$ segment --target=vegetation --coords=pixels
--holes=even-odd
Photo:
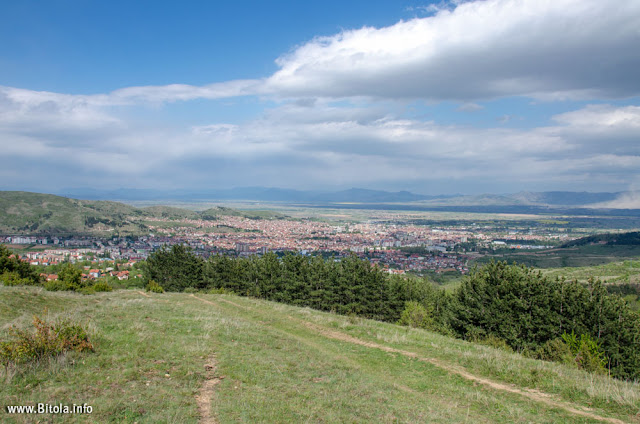
[[[514,262],[528,266],[547,269],[554,268],[581,267],[580,268],[603,265],[614,262],[619,262],[622,260],[632,260],[637,259],[640,255],[640,246],[632,245],[583,245],[575,247],[569,247],[538,250],[524,250],[515,252],[511,249],[504,249],[479,258],[475,261],[479,264],[482,264],[497,260],[502,260],[512,263]]]
[[[286,254],[281,260],[274,253],[239,260],[217,255],[205,261],[183,246],[175,246],[170,250],[163,250],[151,255],[147,263],[146,278],[156,282],[167,291],[226,289],[244,295],[327,311],[405,324],[437,331],[473,341],[495,339],[517,351],[531,354],[566,333],[579,335],[580,340],[594,340],[606,355],[607,367],[615,377],[634,380],[640,377],[640,319],[621,298],[608,294],[601,282],[591,280],[587,286],[558,279],[552,280],[529,268],[494,262],[475,270],[450,292],[436,288],[426,280],[391,277],[353,255],[339,262]],[[577,361],[578,365],[590,369],[583,361]]]
[[[637,232],[632,232],[608,234],[601,234],[584,237],[566,243],[561,247],[574,247],[595,244],[602,244],[608,246],[640,246],[640,232],[636,231]]]
[[[85,352],[94,350],[94,346],[90,343],[87,331],[80,326],[67,320],[56,323],[49,323],[34,315],[33,326],[36,332],[31,332],[13,327],[8,330],[12,339],[8,341],[0,341],[0,364],[4,365],[6,373],[9,367],[29,362],[42,360],[49,357],[54,357],[68,351]]]
[[[31,267],[29,264],[22,261],[3,245],[0,245],[0,281],[6,285],[34,285],[40,283],[40,278],[35,268]]]
[[[235,296],[173,293],[143,296],[136,291],[124,290],[98,294],[90,298],[71,292],[47,292],[35,287],[0,287],[0,327],[28,328],[31,314],[47,305],[51,314],[71,315],[76,322],[87,322],[96,353],[81,356],[73,352],[49,363],[22,367],[0,384],[0,402],[4,405],[34,405],[44,399],[64,403],[87,403],[94,407],[91,416],[67,415],[64,422],[97,422],[150,423],[163,422],[198,423],[201,417],[197,406],[206,380],[216,382],[213,394],[206,398],[216,422],[412,422],[573,423],[596,422],[602,418],[633,422],[640,407],[639,385],[583,371],[560,364],[535,360],[519,355],[417,329]],[[30,417],[6,414],[4,407],[0,412],[0,422],[30,422]]]
[[[149,225],[157,226],[162,224],[162,221],[152,222],[149,218],[174,220],[189,219],[215,220],[224,215],[239,216],[251,219],[282,219],[285,215],[269,211],[240,211],[224,207],[212,208],[202,212],[167,206],[154,206],[143,208],[136,208],[119,202],[78,200],[53,195],[14,191],[0,191],[0,234],[28,234],[61,236],[68,235],[95,235],[110,236],[114,234],[123,235],[137,235],[149,233]]]

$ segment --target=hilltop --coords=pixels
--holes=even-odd
[[[76,354],[16,372],[0,386],[0,404],[32,405],[38,402],[87,403],[93,407],[92,416],[66,416],[68,422],[234,422],[477,422],[508,423],[516,422],[617,423],[635,421],[640,402],[638,385],[591,374],[561,365],[524,358],[520,355],[439,335],[427,331],[235,296],[185,293],[150,294],[131,290],[86,296],[73,293],[47,292],[31,287],[0,287],[0,328],[28,326],[33,314],[40,314],[48,307],[48,319],[66,315],[88,326],[96,353]],[[4,422],[21,422],[25,417],[7,415],[3,407],[0,418]]]
[[[110,201],[82,200],[47,194],[13,191],[0,191],[0,234],[28,234],[51,235],[84,234],[101,235],[117,233],[121,235],[144,233],[149,231],[147,219],[151,218],[172,220],[193,219],[214,220],[221,216],[239,216],[252,219],[263,218],[279,219],[286,216],[275,212],[265,211],[241,211],[224,207],[211,208],[201,212],[186,209],[164,206],[154,206],[138,208],[122,203]]]

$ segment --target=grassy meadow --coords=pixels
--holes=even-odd
[[[235,296],[179,293],[150,294],[133,290],[124,290],[87,296],[69,292],[47,292],[35,287],[0,287],[0,339],[6,340],[8,327],[29,328],[34,313],[50,320],[66,316],[88,327],[96,349],[94,353],[73,353],[40,363],[0,371],[0,421],[9,423],[38,422],[110,422],[117,423],[344,422],[529,423],[640,422],[640,386],[560,365],[525,358],[517,354],[449,338],[423,330],[321,312]],[[33,405],[39,402],[92,405],[92,415],[8,415],[6,405]]]

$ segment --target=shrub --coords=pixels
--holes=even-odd
[[[425,306],[420,303],[413,301],[407,302],[405,307],[397,324],[418,328],[429,329],[433,327],[433,320],[432,313],[425,308]]]
[[[0,281],[6,286],[30,285],[34,285],[33,281],[27,278],[22,278],[18,272],[14,271],[8,272],[10,271],[4,271],[0,276]]]
[[[67,262],[58,273],[58,279],[63,282],[68,286],[67,290],[78,290],[86,286],[86,282],[82,282],[82,272],[71,264]]]
[[[510,352],[514,352],[513,351],[512,347],[508,345],[506,341],[491,334],[483,338],[480,338],[474,341],[475,343],[503,350]]]
[[[92,287],[95,292],[109,292],[113,291],[113,288],[107,282],[101,281],[96,283],[92,286]]]
[[[568,364],[575,364],[574,358],[568,344],[561,338],[556,338],[548,341],[532,352],[530,356],[537,359]]]
[[[76,290],[77,292],[82,294],[85,295],[92,295],[96,293],[95,288],[94,290],[93,286],[88,286],[90,287],[82,287]]]
[[[8,330],[13,340],[0,342],[0,363],[6,367],[12,364],[18,364],[40,360],[44,358],[57,356],[68,351],[75,351],[79,352],[94,351],[94,347],[89,340],[88,334],[82,327],[67,320],[51,324],[34,315],[33,325],[36,332],[31,332],[12,327]]]
[[[53,281],[48,281],[44,283],[44,288],[49,291],[62,291],[71,290],[71,288],[66,282],[59,280],[51,280]]]
[[[233,295],[237,294],[233,291],[222,287],[220,288],[213,288],[211,289],[206,293],[211,294],[226,294]]]
[[[37,269],[26,262],[21,261],[19,258],[12,254],[10,250],[3,245],[0,245],[0,280],[4,281],[5,285],[35,285],[41,282]],[[5,276],[4,273],[14,274],[10,276]]]
[[[562,338],[569,348],[576,364],[580,368],[590,372],[601,373],[606,372],[606,367],[608,360],[599,343],[587,334],[582,334],[578,337],[574,332],[562,334]]]
[[[196,293],[199,291],[195,288],[191,287],[188,287],[184,289],[184,293]]]
[[[146,287],[146,291],[147,291],[155,293],[164,293],[164,289],[156,282],[154,280],[150,280]]]

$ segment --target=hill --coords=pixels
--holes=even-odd
[[[239,211],[234,209],[221,207],[209,209],[202,212],[166,206],[154,206],[143,208],[137,208],[122,203],[110,201],[81,200],[46,194],[13,191],[0,191],[0,234],[75,235],[86,235],[139,234],[148,232],[147,218],[160,218],[172,220],[193,219],[215,220],[222,216],[238,216],[252,219],[269,218],[282,218],[286,215],[268,211]]]
[[[640,232],[635,231],[624,233],[606,233],[589,236],[573,240],[554,248],[538,250],[525,250],[501,249],[492,254],[486,255],[477,259],[477,263],[487,263],[493,260],[505,260],[510,263],[514,262],[528,266],[539,268],[589,267],[618,262],[625,260],[633,260],[640,257]]]
[[[0,233],[9,234],[58,234],[62,235],[71,233],[80,234],[104,233],[116,230],[123,233],[129,233],[145,229],[135,222],[135,218],[149,215],[143,211],[121,203],[106,201],[86,201],[45,194],[22,192],[6,192],[0,192]]]
[[[597,234],[573,240],[562,245],[562,247],[574,247],[592,245],[617,246],[640,246],[640,232],[635,232],[617,233]]]
[[[87,403],[94,408],[90,416],[74,415],[64,416],[67,422],[221,422],[493,422],[563,422],[570,423],[635,421],[640,402],[638,385],[591,374],[561,365],[533,360],[501,350],[457,340],[425,331],[228,295],[152,294],[134,291],[119,291],[89,296],[70,293],[46,292],[36,288],[0,287],[0,338],[4,338],[8,325],[28,326],[32,315],[48,308],[49,319],[66,315],[89,326],[96,353],[72,355],[1,376],[4,384],[0,386],[0,422],[22,422],[28,417],[6,414],[5,405],[31,405],[44,400],[53,403]]]

